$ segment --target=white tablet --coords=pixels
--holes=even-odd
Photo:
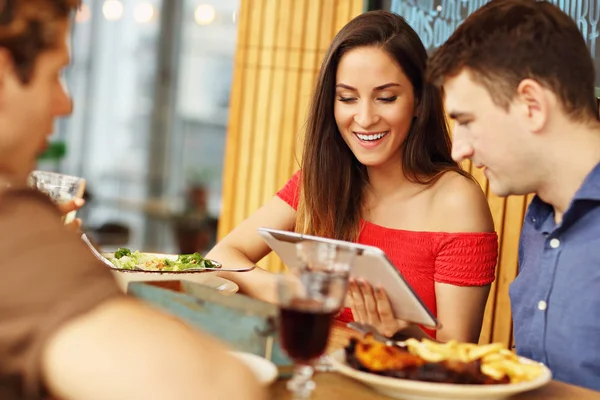
[[[440,327],[439,322],[417,295],[381,249],[371,246],[284,231],[265,228],[259,228],[258,232],[270,247],[282,260],[289,267],[298,267],[301,262],[297,256],[296,243],[303,241],[314,241],[334,244],[339,246],[353,248],[358,252],[351,271],[352,277],[364,279],[374,286],[380,286],[385,289],[392,305],[396,318],[435,329]]]

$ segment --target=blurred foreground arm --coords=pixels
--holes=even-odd
[[[95,400],[128,399],[150,400],[175,399],[266,399],[252,373],[226,352],[220,344],[174,318],[169,317],[133,300],[117,299],[101,305],[91,312],[72,320],[56,332],[46,345],[42,357],[42,371],[51,393],[64,400],[77,399]]]
[[[31,190],[23,189],[0,194],[0,231],[7,233],[0,238],[1,266],[3,277],[0,281],[0,398],[39,398],[48,393],[63,400],[162,399],[263,399],[263,393],[251,373],[227,353],[220,344],[176,319],[161,313],[121,294],[109,270],[96,260],[79,236],[62,225],[57,208],[44,196]]]

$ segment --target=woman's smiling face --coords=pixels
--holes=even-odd
[[[407,136],[415,114],[415,103],[413,86],[399,65],[389,54],[377,47],[360,47],[352,50],[342,56],[337,69],[336,78],[336,93],[334,105],[334,113],[337,126],[344,140],[360,163],[368,167],[379,167],[387,165],[398,165],[401,161],[401,148]]]

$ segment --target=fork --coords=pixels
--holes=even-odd
[[[85,233],[81,234],[81,238],[84,242],[90,249],[95,256],[95,257],[112,268],[115,268],[115,266],[99,252],[91,242]]]
[[[254,267],[238,268],[233,269],[227,268],[228,269],[206,267],[202,268],[198,267],[199,268],[187,268],[182,271],[177,272],[184,272],[207,271],[216,271],[239,272],[245,272],[254,269]],[[81,238],[87,245],[95,256],[97,258],[101,261],[107,265],[112,268],[117,268],[93,246],[89,239],[85,233],[81,234]],[[144,271],[146,270],[136,267],[132,270],[139,271]]]

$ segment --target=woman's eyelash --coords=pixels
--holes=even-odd
[[[397,98],[399,96],[391,96],[393,97],[378,98],[378,100],[383,102],[388,103],[394,102]],[[340,97],[342,96],[338,97],[338,100],[342,102],[348,102],[356,100],[356,98],[352,97]]]

